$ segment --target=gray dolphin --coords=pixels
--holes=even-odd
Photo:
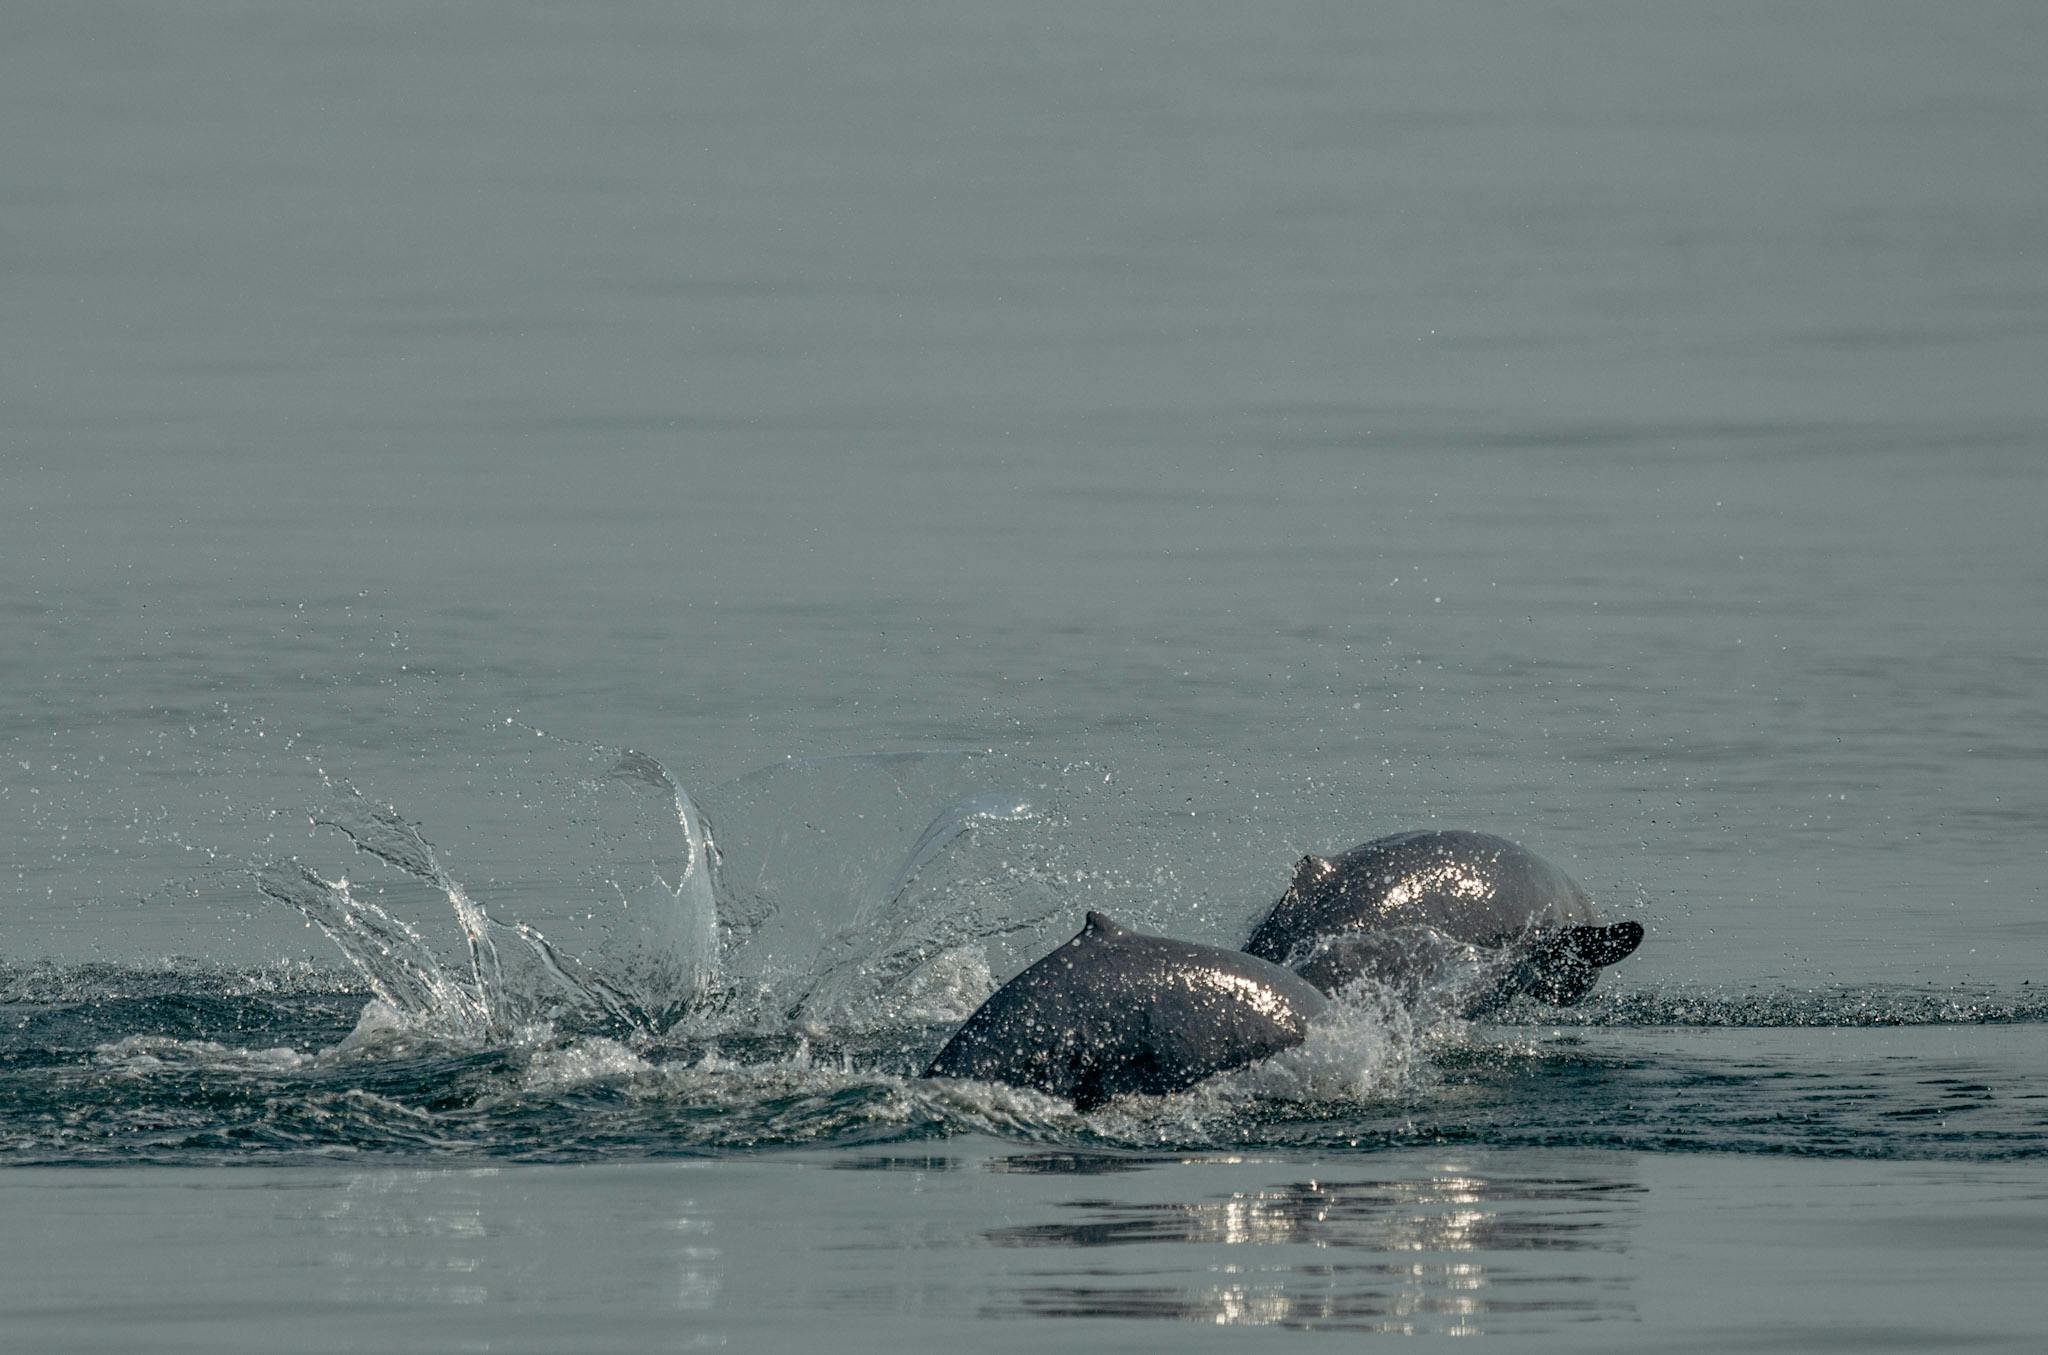
[[[1244,948],[1250,954],[1288,965],[1322,991],[1331,993],[1361,975],[1396,981],[1423,957],[1418,937],[1482,948],[1501,958],[1494,984],[1471,1005],[1480,1010],[1523,992],[1560,1006],[1575,1003],[1591,991],[1601,968],[1627,957],[1642,942],[1644,928],[1633,920],[1603,926],[1586,892],[1567,874],[1515,842],[1478,832],[1448,830],[1412,832],[1373,840],[1332,858],[1309,855],[1299,862],[1290,888],[1256,927]]]
[[[1084,1113],[1126,1093],[1164,1094],[1184,1089],[1217,1072],[1251,1063],[1302,1042],[1307,1022],[1328,1005],[1323,993],[1288,969],[1242,952],[1132,932],[1092,911],[1080,933],[1003,986],[967,1019],[925,1070],[926,1077],[973,1078],[1029,1087],[1070,1099]]]

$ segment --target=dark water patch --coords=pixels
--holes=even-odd
[[[1049,1151],[1013,1155],[991,1160],[986,1170],[1011,1175],[1060,1176],[1085,1176],[1108,1175],[1147,1170],[1180,1158],[1123,1154],[1062,1152]]]
[[[829,1169],[847,1171],[922,1172],[947,1172],[960,1170],[963,1165],[959,1158],[941,1154],[895,1154],[879,1153],[835,1157],[826,1164]]]
[[[10,1004],[5,1008],[10,1018],[0,1028],[0,1065],[13,1058],[40,1056],[58,1059],[145,1031],[170,1040],[222,1042],[245,1046],[269,1043],[304,1048],[336,1043],[347,1034],[361,1011],[362,998],[345,995],[288,1001],[264,997],[227,997],[199,994],[169,994],[151,997],[120,997],[56,1004]]]
[[[1590,1027],[1812,1028],[1816,1029],[2048,1023],[2048,990],[2026,985],[2017,992],[1961,988],[1848,988],[1730,993],[1723,990],[1597,991],[1577,1007],[1560,1009],[1522,1002],[1499,1018],[1509,1024]]]
[[[231,967],[186,957],[171,957],[149,966],[101,963],[65,964],[45,960],[19,966],[0,961],[0,1005],[35,1003],[58,1004],[170,995],[223,997],[274,996],[281,998],[364,997],[369,987],[352,974],[336,969],[302,965]]]

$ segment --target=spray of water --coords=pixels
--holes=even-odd
[[[351,784],[323,778],[332,798],[312,820],[344,835],[358,850],[430,888],[449,904],[460,929],[467,963],[463,970],[446,965],[414,925],[357,893],[347,876],[329,880],[297,861],[269,861],[256,868],[256,885],[264,894],[298,911],[330,937],[389,1010],[451,1040],[482,1044],[566,1021],[609,1023],[644,1032],[669,1003],[651,1003],[644,985],[623,986],[556,950],[538,930],[523,923],[501,924],[443,867],[432,844],[392,807],[372,804]],[[667,960],[666,973],[697,974],[686,956]],[[677,894],[692,887],[687,875],[679,882]]]
[[[528,920],[504,921],[449,869],[418,823],[322,772],[323,801],[308,817],[396,875],[396,886],[365,886],[294,859],[262,861],[253,872],[257,889],[318,925],[368,984],[386,1020],[472,1046],[555,1031],[669,1039],[781,1028],[843,1031],[961,1018],[993,989],[991,962],[1010,965],[1054,927],[1066,901],[1031,867],[975,854],[978,841],[1006,830],[1048,830],[1059,789],[1038,770],[989,754],[892,755],[792,762],[724,789],[743,823],[732,871],[713,836],[708,816],[657,760],[637,751],[596,750],[529,732],[573,774],[554,777],[553,808],[522,821],[531,830],[582,824],[574,861],[537,860],[507,892],[565,917],[574,946]],[[905,806],[939,793],[948,797],[907,844],[890,836]],[[462,947],[454,958],[433,942],[432,901],[451,912]],[[1042,837],[1011,843],[1024,863],[1046,854]],[[988,790],[989,777],[1020,778],[1027,789]]]

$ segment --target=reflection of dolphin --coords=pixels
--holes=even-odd
[[[1307,1021],[1327,1005],[1322,993],[1290,971],[1246,953],[1131,932],[1092,911],[1081,933],[1004,985],[967,1019],[926,1070],[926,1076],[982,1079],[1029,1087],[1070,1099],[1084,1112],[1126,1093],[1164,1094],[1186,1088],[1212,1074],[1253,1062],[1302,1042]]]
[[[1390,981],[1415,960],[1418,934],[1496,952],[1506,962],[1495,990],[1481,999],[1481,1006],[1525,993],[1559,1005],[1573,1004],[1592,989],[1600,968],[1626,958],[1644,938],[1642,925],[1631,921],[1602,926],[1585,891],[1571,877],[1516,843],[1491,835],[1465,831],[1423,831],[1376,839],[1333,858],[1304,857],[1290,887],[1249,937],[1246,952],[1289,966],[1327,993],[1364,974]]]

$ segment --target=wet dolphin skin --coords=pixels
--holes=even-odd
[[[1186,1088],[1215,1073],[1244,1065],[1300,1043],[1309,1020],[1328,1005],[1322,993],[1292,971],[1242,952],[1129,931],[1098,913],[1089,913],[1080,933],[1007,983],[968,1018],[926,1069],[925,1076],[1001,1081],[1070,1099],[1084,1112],[1127,1093],[1164,1094]]]
[[[1641,943],[1644,928],[1634,921],[1604,924],[1584,889],[1568,875],[1526,848],[1504,838],[1459,829],[1406,833],[1373,840],[1334,857],[1303,857],[1288,890],[1256,927],[1244,947],[1248,953],[1292,967],[1324,992],[1332,992],[1364,973],[1388,978],[1387,967],[1401,964],[1402,949],[1381,942],[1425,927],[1456,943],[1498,951],[1506,963],[1494,1000],[1522,993],[1565,1006],[1589,993],[1601,968],[1625,958]]]

